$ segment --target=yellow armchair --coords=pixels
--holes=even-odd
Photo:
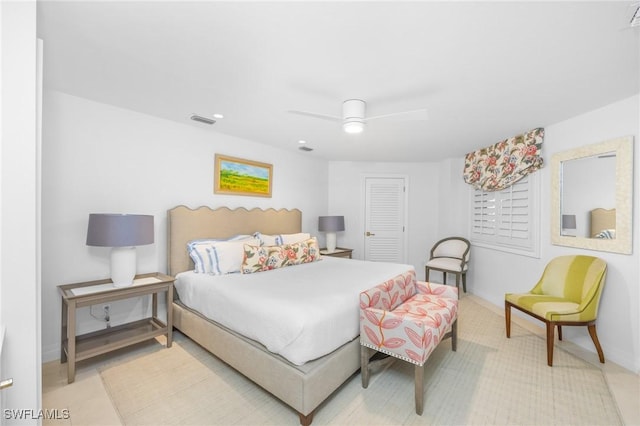
[[[547,349],[547,361],[550,367],[553,363],[554,330],[557,325],[559,340],[562,340],[562,326],[587,326],[590,335],[594,343],[601,363],[605,362],[603,352],[596,333],[596,322],[599,303],[604,283],[607,265],[602,259],[590,256],[578,255],[574,256],[563,256],[552,259],[547,265],[541,278],[530,292],[521,294],[505,293],[505,305],[506,337],[510,338],[511,308],[513,307],[546,323]]]

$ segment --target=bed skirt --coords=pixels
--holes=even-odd
[[[360,368],[360,351],[359,336],[329,354],[300,366],[291,363],[279,355],[271,353],[261,344],[239,335],[175,301],[173,305],[173,317],[174,327],[229,365],[297,411],[302,424],[310,424],[314,410],[332,393]]]

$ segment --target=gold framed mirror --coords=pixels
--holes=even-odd
[[[627,254],[632,254],[632,221],[633,137],[627,136],[554,154],[551,160],[552,173],[551,180],[551,243],[556,245]]]

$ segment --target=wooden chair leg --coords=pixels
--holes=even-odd
[[[505,300],[505,317],[506,333],[506,337],[510,339],[511,311],[511,305],[507,302]]]
[[[447,273],[443,271],[443,284],[445,284],[446,286],[447,280]]]
[[[425,281],[428,282],[429,282],[429,277],[430,269],[427,267],[425,267]]]
[[[456,288],[458,289],[458,293],[459,293],[460,285],[460,278],[461,278],[460,274],[456,273],[455,276],[456,274]]]
[[[599,342],[596,331],[596,327],[595,323],[588,325],[588,327],[589,333],[596,348],[599,358],[600,363],[605,363],[605,359],[604,356],[603,351]]]
[[[561,325],[557,325],[558,333],[558,337],[561,342],[562,340],[562,327]]]
[[[547,347],[547,358],[548,366],[553,366],[553,360],[554,338],[554,332],[555,326],[552,322],[546,321]]]
[[[452,323],[451,332],[451,336],[452,342],[451,340],[452,351],[456,351],[457,349],[457,319]]]
[[[361,373],[362,387],[366,389],[368,387],[370,375],[369,364],[369,349],[365,346],[361,345]]]
[[[462,274],[462,280],[463,288],[463,292],[466,293],[466,272],[465,272],[463,273]]]
[[[415,400],[416,414],[421,415],[423,414],[424,390],[424,366],[415,365]]]

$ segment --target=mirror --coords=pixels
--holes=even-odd
[[[632,193],[633,137],[623,137],[596,144],[554,154],[551,163],[552,168],[551,237],[552,244],[602,251],[631,254],[632,248]]]

